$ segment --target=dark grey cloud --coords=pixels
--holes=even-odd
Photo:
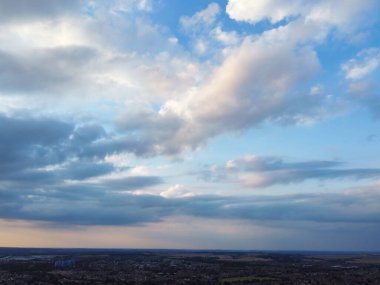
[[[296,170],[300,169],[309,170],[327,168],[331,168],[340,166],[344,163],[337,161],[323,161],[319,160],[298,162],[286,162],[282,159],[278,157],[263,157],[251,156],[247,156],[229,162],[225,168],[233,170],[256,171],[263,171],[286,170]]]
[[[104,157],[108,154],[112,154],[124,152],[128,152],[133,153],[139,156],[150,156],[155,154],[153,147],[150,142],[143,138],[136,137],[136,136],[121,135],[119,136],[115,136],[110,139],[108,138],[95,141],[90,144],[79,145],[73,146],[74,150],[78,153],[78,156],[83,157]]]
[[[127,199],[119,195],[118,197],[111,201],[108,195],[102,195],[93,188],[93,193],[87,193],[86,197],[83,193],[77,192],[73,197],[73,193],[67,197],[64,193],[55,194],[50,197],[47,195],[36,194],[20,195],[16,201],[10,197],[1,201],[1,214],[2,218],[41,221],[45,221],[57,223],[77,225],[95,225],[128,224],[137,223],[141,221],[150,221],[157,220],[158,216],[155,213],[154,209],[135,207],[136,199],[133,197],[126,197],[132,199]],[[119,204],[123,201],[123,206]],[[116,208],[115,204],[120,205]]]
[[[270,196],[238,197],[213,195],[209,196],[196,196],[184,198],[164,198],[158,195],[133,195],[126,193],[104,191],[100,188],[75,186],[69,186],[52,190],[23,192],[0,190],[0,217],[8,219],[19,219],[33,221],[43,221],[57,224],[74,225],[129,225],[160,221],[167,217],[178,215],[186,215],[195,217],[225,219],[240,219],[258,222],[306,221],[311,222],[326,223],[380,224],[380,212],[378,205],[380,198],[379,186],[374,186],[368,191],[359,191],[347,193],[321,194],[323,193]]]
[[[0,158],[1,156],[0,165],[1,172],[0,176],[4,177],[7,173],[16,171],[18,172],[33,167],[40,167],[49,164],[60,163],[64,157],[60,150],[60,146],[67,140],[74,127],[72,124],[49,118],[28,118],[8,117],[0,114]]]
[[[280,171],[271,173],[270,172],[266,178],[265,176],[265,181],[259,182],[247,180],[246,183],[249,187],[251,185],[255,187],[265,187],[270,186],[276,184],[280,184],[299,183],[304,181],[308,179],[315,179],[322,180],[342,178],[350,178],[358,180],[361,179],[372,179],[380,177],[380,169],[371,169],[360,168],[356,169],[323,169],[301,170]]]
[[[12,188],[19,189],[29,189],[49,187],[60,187],[67,180],[80,181],[101,176],[122,170],[127,171],[128,167],[116,169],[114,165],[104,160],[107,155],[116,154],[124,152],[145,152],[143,144],[139,141],[125,137],[115,137],[107,133],[102,126],[94,124],[82,124],[78,127],[73,123],[45,117],[15,116],[6,116],[0,113],[0,185],[7,185]],[[105,180],[98,183],[112,190],[130,190],[152,186],[163,182],[160,177],[133,177]]]
[[[132,190],[152,186],[163,183],[163,182],[162,178],[154,176],[131,176],[133,177],[129,177],[117,179],[108,179],[101,181],[110,188],[114,190],[121,190],[125,191],[128,190]]]
[[[46,93],[48,91],[56,93],[62,89],[67,91],[71,87],[82,85],[86,80],[86,72],[83,71],[96,56],[97,52],[92,47],[78,46],[64,46],[66,47],[46,48],[42,48],[21,54],[16,54],[9,52],[0,50],[0,91],[3,93],[23,93],[32,94],[38,92]]]
[[[211,166],[200,172],[196,173],[202,180],[213,182],[225,181],[230,179],[239,181],[243,186],[258,188],[271,186],[277,184],[299,183],[309,179],[327,180],[328,179],[349,178],[358,180],[361,179],[371,179],[380,177],[380,169],[376,168],[344,168],[344,164],[339,161],[314,161],[292,162],[286,162],[282,159],[277,157],[265,157],[247,156],[245,157],[229,161],[225,166]]]
[[[81,0],[67,0],[63,1],[57,0],[36,0],[32,1],[24,0],[19,0],[15,1],[9,0],[2,0],[0,3],[0,24],[8,22],[24,22],[34,20],[39,20],[49,18],[53,18],[64,15],[69,14],[81,12],[81,7],[85,1]]]
[[[241,197],[211,195],[180,198],[166,198],[159,195],[133,195],[133,191],[155,186],[157,188],[165,182],[161,176],[132,176],[118,175],[120,169],[128,174],[128,167],[118,169],[104,159],[107,155],[125,152],[138,152],[148,155],[150,151],[140,139],[109,135],[102,126],[94,124],[76,124],[46,117],[8,116],[0,114],[0,144],[1,148],[0,171],[0,218],[47,222],[59,225],[129,225],[160,221],[165,218],[177,215],[223,219],[242,219],[256,221],[310,221],[330,223],[340,222],[355,223],[379,223],[379,188],[374,186],[370,191],[356,192],[352,194],[317,194]],[[293,163],[284,161],[278,158],[264,158],[246,157],[228,163],[224,168],[225,174],[258,172],[272,175],[271,183],[287,183],[299,181],[309,178],[325,178],[349,176],[360,178],[377,176],[380,172],[375,169],[343,169],[340,161],[309,161]],[[283,171],[291,173],[290,178],[277,175]],[[103,176],[111,173],[115,175]]]
[[[72,124],[49,118],[36,118],[10,117],[0,114],[0,131],[2,134],[0,142],[4,148],[5,146],[22,145],[27,145],[31,144],[36,145],[48,145],[57,143],[67,138],[73,129]]]
[[[92,124],[82,124],[78,126],[72,123],[45,117],[31,117],[25,116],[13,117],[0,114],[0,218],[46,221],[69,224],[84,224],[88,225],[117,223],[126,224],[158,220],[160,216],[156,214],[157,201],[163,200],[159,197],[152,201],[128,194],[119,194],[123,192],[159,185],[164,182],[162,178],[154,176],[127,176],[113,175],[111,179],[104,175],[121,171],[128,171],[128,167],[117,168],[104,160],[106,155],[131,150],[127,139],[120,140],[108,135],[101,126]],[[165,212],[164,208],[158,213]]]
[[[227,218],[237,218],[241,219],[269,221],[274,220],[328,222],[367,222],[379,223],[380,219],[376,218],[376,213],[379,211],[376,206],[380,198],[378,188],[375,193],[337,194],[299,194],[272,196],[234,197],[213,197],[211,196],[206,199],[199,197],[193,199],[189,199],[191,207],[186,208],[194,215]]]
[[[115,170],[112,164],[102,162],[98,163],[91,161],[81,161],[79,162],[69,163],[63,171],[57,171],[57,175],[61,176],[61,178],[67,177],[74,180],[81,180],[93,177],[104,175],[110,173]]]

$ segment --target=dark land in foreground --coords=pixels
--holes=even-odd
[[[380,253],[340,253],[306,252],[212,251],[166,250],[115,250],[79,249],[30,249],[0,248],[0,284],[293,284],[367,284],[380,285]]]

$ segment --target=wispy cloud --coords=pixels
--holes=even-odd
[[[300,183],[308,179],[323,180],[349,178],[358,180],[361,179],[375,179],[380,177],[380,168],[346,168],[342,162],[338,161],[314,161],[292,162],[286,162],[282,159],[278,157],[259,157],[251,155],[228,161],[224,166],[212,166],[207,169],[200,172],[199,177],[206,181],[220,182],[223,181],[237,181],[241,186],[252,188],[262,188],[274,185],[281,184]]]
[[[380,65],[380,49],[374,48],[370,48],[372,49],[367,49],[363,50],[354,58],[343,64],[342,68],[346,75],[346,79],[355,80],[361,79],[366,76],[375,71]]]

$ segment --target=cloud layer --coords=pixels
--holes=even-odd
[[[317,194],[295,194],[291,195],[240,197],[222,196],[198,196],[179,198],[167,198],[157,195],[138,195],[109,191],[104,191],[100,188],[82,184],[82,185],[69,185],[53,189],[20,191],[16,189],[11,192],[4,189],[0,189],[1,203],[0,218],[5,219],[15,219],[63,224],[68,225],[129,225],[153,222],[157,222],[165,218],[178,215],[220,219],[243,219],[257,222],[272,221],[305,221],[323,223],[369,223],[376,224],[380,223],[378,206],[379,192],[378,186],[374,186],[366,191],[358,190],[345,193]],[[127,186],[129,181],[123,181]]]
[[[335,1],[331,0],[234,0],[205,3],[190,0],[185,6],[169,1],[131,0],[91,1],[74,0],[60,1],[52,0],[18,1],[2,0],[0,6],[0,218],[15,224],[20,221],[49,228],[69,226],[77,229],[115,226],[146,229],[170,228],[169,222],[177,217],[193,221],[217,221],[221,237],[235,228],[224,227],[223,221],[285,228],[297,225],[312,236],[311,224],[334,226],[343,224],[358,236],[357,229],[379,226],[379,184],[380,170],[376,163],[379,153],[374,140],[379,132],[376,124],[367,117],[367,108],[376,120],[380,116],[379,77],[380,56],[377,31],[379,3],[374,0]],[[291,143],[306,140],[311,148],[297,149]],[[212,223],[204,222],[209,232],[217,228]],[[324,183],[323,192],[318,192],[320,181]],[[346,141],[339,137],[347,129]],[[373,142],[363,147],[366,137]],[[196,234],[197,229],[181,225]],[[287,157],[297,157],[298,161],[290,161]]]

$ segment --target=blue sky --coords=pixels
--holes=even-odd
[[[380,71],[379,2],[374,0],[318,1],[294,0],[227,0],[223,1],[133,0],[91,1],[25,0],[11,1],[5,0],[0,3],[0,193],[0,246],[7,246],[262,249],[303,250],[379,250],[380,184],[380,105],[379,82]]]

